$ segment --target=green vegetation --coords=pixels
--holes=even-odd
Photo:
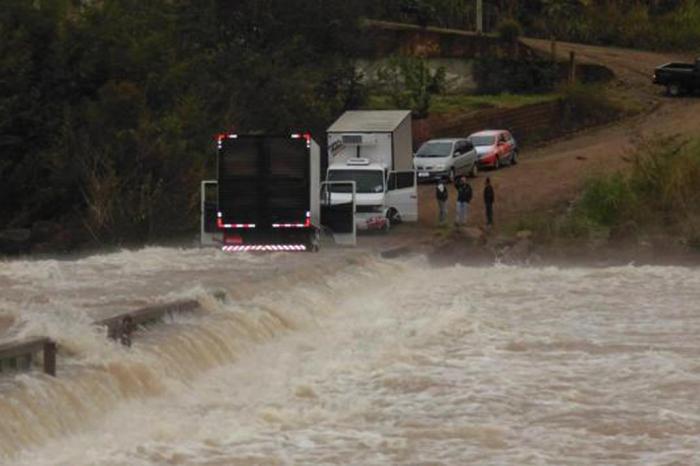
[[[474,61],[473,72],[479,94],[494,94],[506,92],[514,93],[531,92],[550,92],[559,80],[559,69],[557,64],[551,61],[531,58],[525,59],[503,58],[490,55],[479,57]]]
[[[304,129],[320,132],[344,109],[359,105],[363,92],[352,60],[359,34],[357,20],[367,7],[361,2],[299,0],[295,1],[149,0],[108,0],[82,3],[51,0],[5,0],[0,11],[0,178],[0,229],[29,227],[37,220],[57,221],[74,231],[85,231],[97,242],[145,241],[191,228],[196,222],[198,183],[213,169],[214,135],[224,130],[281,132]]]
[[[567,84],[559,87],[563,105],[560,123],[563,130],[573,130],[583,127],[606,123],[617,118],[622,114],[633,114],[638,108],[618,99],[611,98],[609,92],[602,85],[588,84]]]
[[[545,217],[533,217],[516,226],[521,229],[531,229],[544,238],[556,238],[627,237],[659,232],[680,238],[692,246],[700,247],[700,192],[697,188],[700,184],[700,140],[684,141],[674,137],[662,137],[641,142],[629,160],[632,166],[629,171],[592,178],[586,184],[581,196],[568,212],[553,222]]]
[[[389,59],[386,65],[377,70],[377,80],[379,91],[385,93],[392,108],[401,108],[412,109],[415,118],[425,118],[428,114],[433,96],[443,92],[445,85],[445,68],[440,68],[432,72],[425,59],[407,56],[396,56]]]
[[[560,93],[537,94],[514,94],[505,93],[493,95],[477,95],[465,94],[455,95],[449,94],[432,96],[429,112],[431,114],[454,114],[480,110],[490,108],[515,108],[526,105],[555,100],[561,97]],[[368,109],[375,109],[379,110],[396,108],[393,104],[391,98],[385,95],[371,95],[365,107]]]
[[[522,28],[518,21],[511,18],[509,18],[499,23],[497,31],[499,38],[505,42],[510,43],[516,42],[518,38],[522,35]]]
[[[484,1],[485,28],[487,32],[498,32],[505,18],[514,19],[522,28],[524,35],[548,38],[554,36],[560,40],[665,50],[685,50],[700,52],[700,0],[532,0],[525,2],[514,0]],[[374,3],[370,13],[372,18],[403,22],[413,22],[433,26],[472,30],[475,28],[475,0],[389,0]]]

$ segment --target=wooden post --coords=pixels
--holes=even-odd
[[[570,51],[569,58],[569,82],[570,84],[574,84],[576,79],[576,68],[575,51]]]
[[[477,34],[479,34],[483,33],[483,0],[476,0],[476,30]]]
[[[43,360],[44,372],[49,375],[55,377],[56,375],[56,359],[57,347],[54,341],[48,341],[44,343],[43,352]]]

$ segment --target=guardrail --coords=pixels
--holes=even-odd
[[[131,346],[132,333],[140,326],[154,322],[166,316],[176,313],[195,311],[201,307],[197,300],[183,300],[175,302],[144,307],[136,310],[119,314],[93,323],[97,326],[106,327],[108,338],[115,340],[126,346]],[[0,343],[0,373],[20,371],[31,368],[34,356],[39,353],[43,353],[43,372],[56,377],[57,344],[48,337],[32,337],[19,340]]]
[[[201,306],[197,300],[183,300],[181,301],[144,307],[131,312],[123,313],[95,322],[95,325],[102,326],[107,328],[107,335],[110,339],[119,340],[124,346],[131,346],[131,334],[140,326],[160,319],[167,315],[171,315],[175,313],[190,312],[197,309]]]
[[[56,376],[56,364],[57,344],[47,337],[34,337],[17,341],[13,341],[0,344],[0,373],[12,370],[12,371],[21,369],[23,365],[30,367],[35,354],[43,352],[43,372],[51,376]]]

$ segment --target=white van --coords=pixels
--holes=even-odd
[[[463,175],[476,176],[478,172],[478,154],[473,144],[467,139],[434,139],[424,143],[415,154],[414,164],[418,177],[418,181],[427,181],[447,178],[452,181],[457,177]]]

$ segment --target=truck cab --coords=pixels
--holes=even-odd
[[[687,93],[692,93],[700,88],[700,57],[693,63],[668,63],[655,68],[652,79],[652,83],[665,86],[667,94],[671,96],[678,96]]]
[[[360,158],[349,160],[343,164],[332,165],[327,172],[327,181],[355,181],[356,229],[361,230],[389,230],[392,225],[405,221],[417,221],[417,198],[415,172],[411,171],[393,172],[388,170],[380,164],[371,162],[367,159]],[[349,187],[339,185],[330,185],[326,201],[332,204],[349,202],[352,195]]]

